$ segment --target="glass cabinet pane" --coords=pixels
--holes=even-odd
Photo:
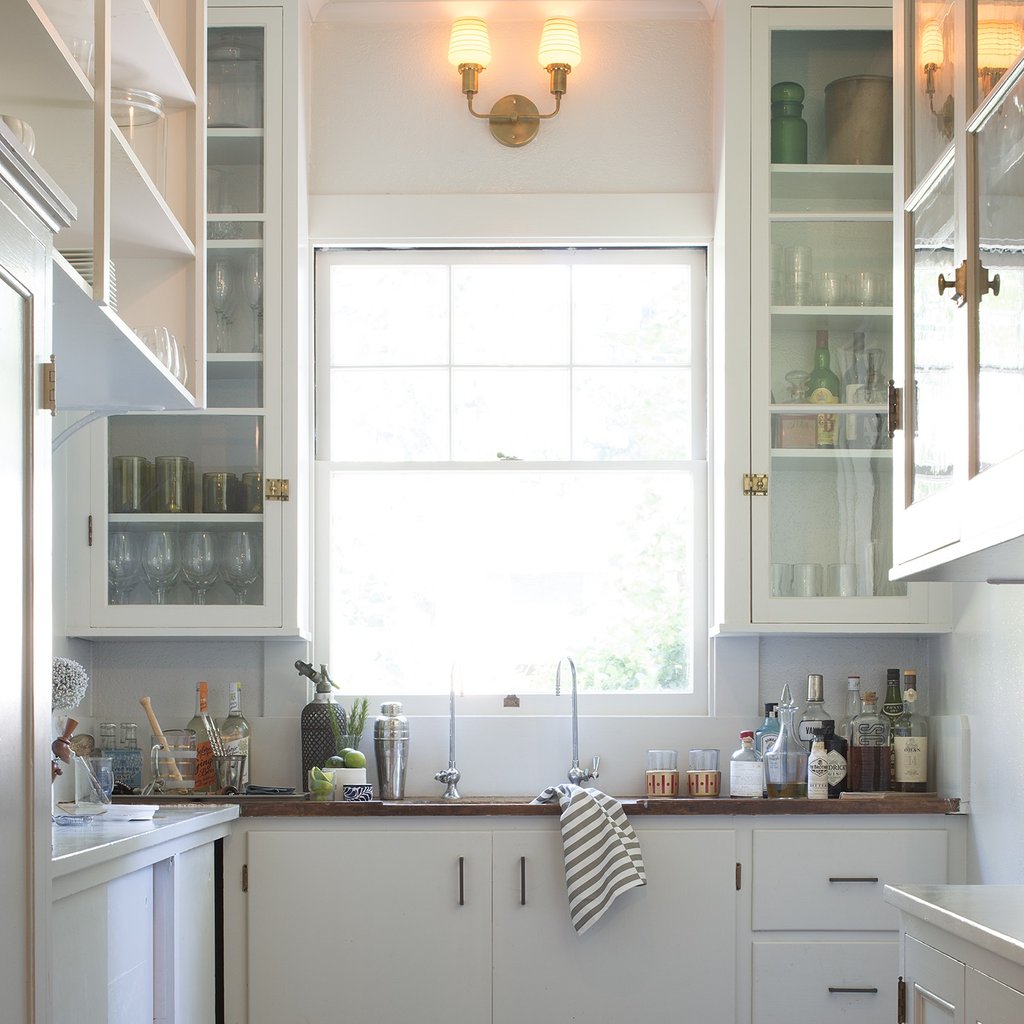
[[[1024,440],[1019,429],[1021,409],[1024,405],[1024,162],[1024,81],[1018,81],[976,134],[978,253],[979,264],[977,396],[977,465],[979,472],[1024,450]]]
[[[907,90],[912,100],[913,147],[912,156],[912,185],[917,187],[953,138],[955,57],[958,28],[956,14],[959,1],[921,0],[913,4],[914,60],[908,69]]]
[[[958,377],[958,353],[966,349],[962,317],[957,319],[957,306],[948,293],[940,293],[935,285],[941,275],[948,280],[953,280],[955,241],[954,170],[951,162],[912,213],[912,292],[913,298],[911,342],[913,377],[907,383],[908,422],[906,429],[910,461],[910,501],[917,502],[953,484],[960,445],[961,422],[957,416],[962,381]]]
[[[975,55],[975,66],[977,74],[977,103],[981,102],[991,91],[1024,50],[1024,4],[1019,0],[989,0],[983,3],[977,3],[977,18]]]

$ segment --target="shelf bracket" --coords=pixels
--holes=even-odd
[[[743,474],[743,492],[744,496],[767,496],[768,492],[768,474]]]

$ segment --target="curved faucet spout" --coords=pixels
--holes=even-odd
[[[578,719],[578,700],[577,673],[575,663],[571,657],[566,656],[560,660],[556,668],[555,692],[558,696],[561,691],[561,682],[560,675],[563,662],[568,662],[571,678],[571,721],[572,759],[568,775],[568,781],[574,785],[579,785],[591,779],[597,778],[600,760],[599,756],[595,755],[590,769],[581,768],[579,760]]]

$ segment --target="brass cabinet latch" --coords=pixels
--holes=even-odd
[[[889,438],[893,438],[896,430],[903,430],[903,389],[895,386],[895,381],[891,378],[888,382],[888,409],[887,426]]]
[[[244,864],[242,867],[242,883],[241,887],[243,892],[248,892],[248,865]]]
[[[743,492],[744,496],[767,496],[768,492],[768,474],[743,474]]]
[[[952,298],[958,307],[964,305],[967,300],[967,263],[966,258],[955,271],[954,278],[951,282],[945,278],[944,274],[940,273],[938,277],[938,290],[941,297],[946,289],[953,288]]]
[[[266,490],[265,497],[267,501],[289,501],[289,481],[286,479],[268,479],[266,482]]]

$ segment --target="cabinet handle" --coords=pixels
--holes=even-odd
[[[830,883],[845,882],[868,883],[876,884],[879,880],[878,877],[839,876],[830,876],[828,880]]]
[[[526,900],[526,859],[524,855],[520,859],[521,906],[525,906],[527,901]]]
[[[459,874],[459,905],[464,907],[465,901],[465,879],[464,874],[465,860],[464,856],[459,856],[458,860]]]
[[[843,994],[847,993],[860,994],[878,994],[878,987],[847,987],[829,986],[827,991],[831,994]]]

